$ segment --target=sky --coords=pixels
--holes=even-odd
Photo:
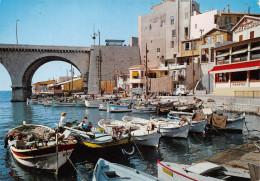
[[[95,32],[101,31],[101,45],[105,45],[105,39],[120,39],[125,40],[125,44],[129,45],[129,37],[133,36],[138,37],[138,16],[151,13],[150,7],[163,1],[161,0],[0,0],[0,44],[16,44],[16,20],[19,20],[18,25],[18,44],[46,45],[82,46],[90,46],[94,43],[90,35],[93,33],[93,25],[95,28]],[[200,5],[200,10],[202,13],[208,10],[215,9],[222,10],[229,4],[231,12],[246,12],[249,5],[251,13],[260,13],[260,9],[257,3],[260,0],[196,0]],[[37,70],[33,77],[33,83],[54,78],[61,76],[67,75],[67,69],[70,69],[70,65],[60,61],[54,62],[46,63]],[[11,82],[9,74],[4,67],[0,63],[0,90],[11,90]],[[77,75],[80,72],[76,71]]]

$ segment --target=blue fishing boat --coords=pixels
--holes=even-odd
[[[106,181],[111,180],[115,181],[119,180],[138,181],[159,181],[161,180],[157,178],[145,173],[132,168],[128,167],[118,164],[109,162],[101,158],[100,158],[97,163],[94,170],[92,178],[92,181]]]

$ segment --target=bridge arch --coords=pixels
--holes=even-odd
[[[4,44],[0,44],[0,61],[7,70],[11,78],[12,86],[12,101],[14,102],[25,101],[32,93],[31,85],[33,76],[37,69],[47,62],[56,61],[56,60],[70,63],[78,69],[81,74],[83,78],[83,87],[87,92],[87,84],[89,68],[90,54],[90,47],[82,47],[60,46],[54,46],[32,45],[22,45]]]

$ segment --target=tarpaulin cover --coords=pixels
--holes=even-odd
[[[228,116],[223,116],[215,114],[213,114],[209,116],[207,122],[209,124],[222,128],[226,128],[226,124]]]

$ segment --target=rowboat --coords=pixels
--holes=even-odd
[[[156,113],[157,110],[156,107],[149,106],[147,107],[142,106],[140,107],[134,107],[132,111],[134,113]]]
[[[132,112],[131,106],[129,105],[118,105],[110,104],[109,108],[109,112],[114,113],[131,112]]]
[[[204,132],[205,128],[205,126],[207,123],[206,115],[197,113],[182,112],[178,111],[172,111],[167,115],[168,117],[168,119],[172,119],[178,121],[182,121],[180,120],[184,119],[189,123],[190,127],[190,132]]]
[[[128,167],[118,164],[109,162],[101,158],[100,158],[97,163],[94,170],[92,178],[92,181],[106,181],[113,180],[115,181],[120,180],[139,181],[160,181],[160,179],[154,177],[141,171],[139,171],[133,168]]]
[[[141,118],[129,116],[125,116],[121,119],[126,123],[136,127],[138,127],[140,128],[132,131],[131,130],[131,134],[134,138],[135,143],[140,145],[147,146],[158,147],[159,143],[159,140],[161,136],[161,134],[157,132],[156,124],[149,120]]]
[[[52,106],[55,107],[76,107],[76,102],[67,102],[53,101],[53,102]]]
[[[190,125],[189,126],[188,122],[176,121],[169,119],[161,117],[152,116],[150,119],[151,120],[155,122],[156,122],[158,128],[158,132],[164,137],[182,138],[185,138],[185,140],[188,136]]]
[[[216,129],[226,131],[235,131],[242,132],[244,123],[245,123],[245,113],[244,113],[240,115],[237,115],[233,118],[228,118],[228,116],[213,114],[209,115],[208,122],[209,125],[214,127],[214,129]],[[222,121],[217,121],[217,120],[221,120]]]
[[[71,128],[66,126],[64,126],[64,128],[71,131],[74,135],[78,142],[82,145],[87,149],[97,149],[112,148],[116,148],[116,147],[120,149],[122,148],[126,145],[132,142],[133,138],[127,134],[123,134],[114,138],[112,135],[105,133],[99,132],[96,130],[93,132],[87,132],[79,130],[75,128]]]
[[[74,149],[74,147],[77,142],[69,137],[69,132],[64,133],[64,139],[60,140],[58,139],[58,135],[56,135],[54,130],[48,127],[40,125],[32,124],[25,124],[14,128],[10,130],[7,134],[5,141],[5,148],[8,144],[12,154],[15,159],[21,164],[25,166],[52,171],[57,171],[69,158]]]
[[[100,103],[102,102],[99,100],[85,100],[85,106],[88,108],[98,108]]]
[[[250,178],[248,170],[231,168],[232,167],[226,167],[215,164],[208,162],[204,162],[198,163],[191,165],[180,164],[169,162],[161,162],[157,159],[158,173],[158,178],[163,180],[166,181],[178,180],[185,181],[204,181],[237,180],[245,179],[247,180]]]

